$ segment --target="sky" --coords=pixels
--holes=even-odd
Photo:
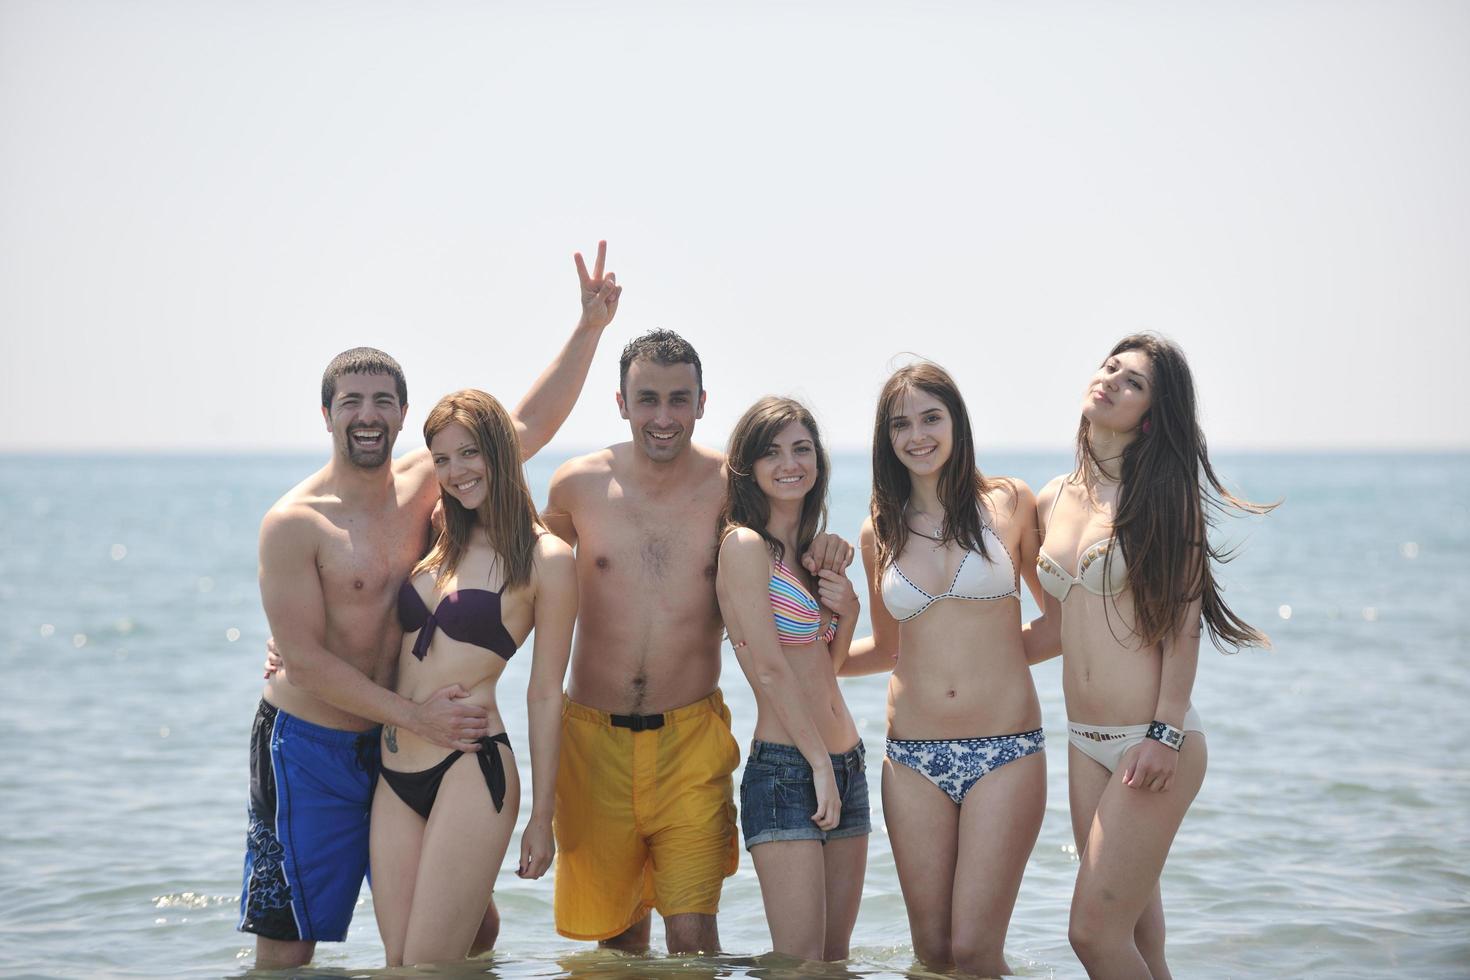
[[[982,448],[1068,450],[1087,378],[1118,337],[1144,328],[1170,335],[1190,355],[1211,447],[1235,449],[1470,449],[1470,414],[1462,390],[1470,356],[1470,5],[1452,2],[876,3],[461,3],[0,0],[0,451],[329,451],[319,408],[320,371],[337,351],[366,343],[401,361],[411,388],[405,448],[439,394],[475,385],[513,404],[565,340],[579,312],[572,254],[605,239],[624,294],[579,402],[551,450],[600,446],[628,436],[613,401],[621,345],[648,328],[677,329],[701,351],[709,396],[696,439],[722,447],[735,418],[761,394],[792,394],[810,403],[833,448],[866,448],[877,392],[888,372],[915,354],[939,361],[959,379]]]

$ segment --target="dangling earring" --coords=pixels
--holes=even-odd
[[[1141,430],[1142,434],[1146,436],[1150,434],[1151,430],[1151,422],[1148,418],[1142,421]]]

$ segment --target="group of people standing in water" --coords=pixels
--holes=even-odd
[[[370,857],[374,904],[389,966],[456,960],[493,946],[500,922],[491,894],[519,812],[521,786],[495,689],[508,660],[535,629],[527,701],[533,799],[517,873],[534,879],[555,863],[554,914],[561,935],[634,951],[648,948],[651,910],[661,913],[670,952],[717,951],[721,883],[739,864],[732,776],[741,759],[717,681],[726,636],[754,693],[758,717],[740,788],[739,827],[756,869],[775,951],[811,960],[846,959],[861,896],[871,822],[865,752],[837,677],[890,671],[882,804],[918,960],[985,977],[1004,974],[1007,925],[1046,807],[1045,737],[1030,665],[1062,654],[1072,823],[1080,861],[1070,920],[1070,941],[1091,976],[1168,977],[1159,876],[1174,836],[1205,775],[1206,738],[1190,701],[1202,628],[1226,648],[1266,641],[1222,602],[1207,534],[1213,509],[1264,510],[1225,491],[1209,464],[1188,366],[1176,345],[1146,333],[1117,342],[1084,387],[1075,469],[1034,493],[1021,480],[981,472],[965,399],[941,366],[918,361],[885,382],[874,415],[871,510],[858,535],[872,634],[856,637],[862,603],[846,573],[855,549],[825,528],[830,463],[812,411],[792,398],[762,397],[737,422],[724,455],[691,442],[706,396],[696,351],[672,331],[645,333],[623,350],[617,403],[632,440],[562,464],[538,513],[520,465],[551,438],[577,399],[598,341],[622,295],[600,248],[592,271],[577,257],[583,313],[571,339],[513,412],[480,390],[443,397],[424,422],[425,449],[391,460],[408,401],[401,368],[386,354],[362,347],[338,356],[323,376],[323,416],[335,444],[331,460],[272,507],[261,529],[261,590],[275,648],[252,736],[250,812],[240,928],[256,934],[259,967],[302,965],[318,941],[342,941]],[[1022,623],[1021,587],[1033,593],[1043,614]]]

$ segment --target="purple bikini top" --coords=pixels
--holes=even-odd
[[[411,581],[405,581],[400,589],[397,606],[399,622],[405,632],[420,631],[412,649],[413,655],[421,661],[425,658],[437,627],[452,639],[482,647],[508,661],[516,651],[516,644],[506,630],[501,618],[501,593],[482,589],[461,589],[444,596],[434,611],[430,612]]]

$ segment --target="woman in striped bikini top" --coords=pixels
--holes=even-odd
[[[760,881],[775,952],[809,959],[844,958],[861,894],[869,813],[863,747],[836,680],[836,669],[846,657],[859,612],[858,598],[845,573],[814,568],[801,560],[825,522],[828,464],[812,414],[792,399],[766,398],[753,405],[735,426],[727,454],[727,486],[720,520],[716,588],[725,627],[758,706],[754,737],[741,786],[743,833]]]
[[[781,646],[803,646],[818,640],[830,644],[837,632],[838,614],[832,612],[824,630],[821,607],[799,578],[778,558],[774,558],[768,590],[777,637]]]

